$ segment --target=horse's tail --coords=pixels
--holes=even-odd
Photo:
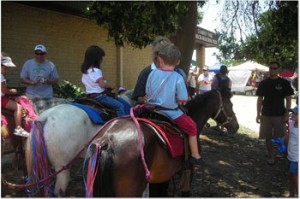
[[[89,163],[87,169],[86,176],[86,180],[83,174],[86,192],[86,197],[113,197],[114,195],[112,187],[113,183],[113,177],[112,173],[113,169],[112,152],[108,147],[108,144],[99,145],[98,143],[92,143],[88,148],[84,162],[84,166],[89,157]],[[85,168],[83,165],[83,171],[85,174]]]
[[[44,137],[43,122],[39,121],[32,121],[32,127],[30,135],[27,140],[25,148],[26,166],[28,175],[26,180],[26,184],[38,183],[39,181],[44,179],[48,177],[49,175],[48,159],[46,149],[45,141]],[[50,196],[50,180],[47,180],[42,183],[40,183],[35,186],[30,187],[27,191],[29,195],[34,195],[43,187],[45,196]]]

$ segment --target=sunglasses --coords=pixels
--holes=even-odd
[[[277,70],[279,68],[273,67],[268,68],[271,70]]]
[[[35,55],[42,56],[46,54],[44,53],[39,53],[35,52]]]

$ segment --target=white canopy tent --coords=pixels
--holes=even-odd
[[[268,67],[252,61],[248,61],[244,63],[237,66],[231,67],[228,68],[229,72],[228,77],[231,79],[232,83],[232,89],[231,87],[232,92],[239,92],[246,93],[247,91],[251,91],[255,89],[252,86],[248,87],[246,86],[249,79],[250,78],[253,71],[260,72],[265,72],[269,71],[269,68]]]
[[[248,61],[244,63],[237,66],[229,67],[228,70],[231,71],[235,71],[239,70],[246,71],[256,71],[265,72],[269,71],[269,67],[265,66],[255,62],[251,61]]]
[[[234,92],[240,92],[245,93],[246,91],[246,86],[249,79],[250,76],[251,78],[251,73],[253,73],[249,70],[244,71],[242,70],[237,70],[235,71],[229,71],[228,77],[231,79],[232,83],[231,91]]]

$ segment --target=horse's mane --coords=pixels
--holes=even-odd
[[[46,98],[32,97],[28,99],[30,100],[35,112],[38,115],[42,112],[50,108],[60,104],[65,104],[69,102],[67,99],[61,98],[55,98],[57,97],[50,98]]]
[[[212,91],[204,92],[206,93],[196,95],[195,98],[194,98],[188,102],[185,106],[187,109],[188,110],[192,110],[196,107],[200,107],[208,100],[212,100],[212,96],[218,91],[216,90],[210,90]],[[230,92],[224,91],[220,91],[222,98],[229,98],[229,100],[232,96],[232,93]]]
[[[203,104],[204,104],[204,103],[208,97],[212,95],[211,91],[207,92],[203,94],[199,95],[199,94],[195,96],[192,100],[188,101],[186,105],[184,106],[189,110],[191,110],[192,107],[195,107],[195,105],[200,106]]]

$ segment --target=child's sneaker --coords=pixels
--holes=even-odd
[[[22,128],[18,128],[14,130],[14,135],[18,136],[27,137],[25,138],[29,137],[29,133]]]

